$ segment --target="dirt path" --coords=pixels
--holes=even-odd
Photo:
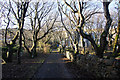
[[[45,62],[37,71],[33,77],[33,79],[36,78],[40,78],[38,79],[42,78],[40,79],[51,78],[73,78],[73,75],[69,73],[66,67],[65,68],[65,64],[63,60],[61,60],[62,56],[61,58],[61,54],[55,53],[51,53],[48,58],[47,58]]]

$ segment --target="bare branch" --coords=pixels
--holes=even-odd
[[[70,4],[67,3],[66,0],[64,0],[65,4],[69,7],[70,7],[73,13],[77,13],[78,11],[73,9],[70,5]],[[76,7],[76,9],[77,9],[77,8]]]
[[[19,22],[18,18],[11,4],[10,0],[9,1],[10,7],[12,10],[12,12],[17,21]]]
[[[6,41],[7,37],[7,30],[9,26],[10,21],[9,17],[8,19],[10,12],[10,8],[9,11],[7,15],[8,21],[7,26],[5,32],[5,41],[6,45],[8,45],[7,40]]]
[[[101,14],[105,12],[91,12],[93,13],[89,14],[85,17],[86,21],[88,21],[92,16],[96,14]]]
[[[44,33],[44,35],[37,39],[37,41],[40,40],[46,36],[50,31],[50,29],[51,31],[53,27],[58,16],[59,15],[57,15],[54,20],[51,26],[47,31],[47,32]]]

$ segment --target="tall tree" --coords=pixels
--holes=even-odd
[[[87,14],[83,14],[83,13],[86,8],[85,6],[86,2],[80,1],[81,0],[75,1],[73,2],[76,3],[76,1],[78,6],[74,5],[75,6],[71,6],[68,2],[67,4],[66,0],[64,0],[64,3],[69,7],[72,12],[72,13],[77,15],[77,22],[76,20],[77,24],[78,25],[75,25],[78,31],[81,35],[82,37],[89,40],[94,48],[95,51],[97,56],[99,57],[103,57],[103,53],[107,44],[107,39],[106,38],[108,34],[110,26],[111,26],[112,20],[110,16],[109,9],[108,9],[110,2],[103,2],[104,14],[104,15],[106,19],[106,24],[104,30],[101,35],[100,38],[100,46],[98,46],[95,42],[95,40],[90,36],[92,35],[88,34],[85,33],[83,28],[85,24],[85,21],[91,18],[91,16],[97,13],[101,13],[97,11],[95,11],[95,10]],[[73,23],[74,25],[73,19],[72,21],[73,17],[72,19],[71,17],[66,15]]]
[[[58,7],[59,13],[60,11],[61,20],[62,24],[65,29],[67,33],[68,34],[69,34],[71,42],[73,46],[72,47],[74,51],[74,52],[76,56],[79,52],[78,49],[78,45],[79,41],[78,43],[79,40],[76,39],[80,39],[78,37],[79,35],[78,30],[77,32],[76,30],[77,34],[74,32],[72,31],[76,31],[72,29],[74,28],[71,28],[71,30],[68,29],[63,20],[62,14],[59,7]],[[75,36],[72,34],[72,32],[75,33]],[[60,6],[59,4],[58,2],[58,6]],[[71,26],[72,27],[70,24],[69,28]],[[74,38],[72,37],[74,36]]]
[[[45,37],[46,37],[47,34],[50,33],[54,26],[55,22],[57,18],[57,14],[56,13],[54,18],[51,17],[49,13],[50,13],[51,10],[52,12],[53,6],[54,3],[53,3],[49,5],[48,6],[47,2],[44,3],[43,1],[41,2],[34,3],[36,4],[34,6],[36,7],[31,7],[32,11],[33,10],[35,11],[31,13],[33,14],[31,14],[29,20],[30,18],[30,24],[31,22],[30,26],[32,27],[33,35],[32,34],[33,38],[32,36],[33,44],[30,50],[29,48],[28,48],[25,43],[26,43],[24,39],[24,45],[27,50],[30,54],[30,55],[32,58],[38,55],[36,53],[37,42]],[[42,28],[47,28],[47,29],[42,36],[41,34],[40,36],[40,32],[41,32],[45,29]],[[25,40],[25,35],[24,38]],[[40,31],[41,29],[42,31]]]
[[[10,42],[9,44],[7,38],[9,37],[7,37],[8,33],[8,28],[10,25],[10,23],[13,23],[14,24],[10,18],[10,16],[12,12],[11,7],[10,0],[9,0],[9,4],[7,4],[9,5],[5,4],[10,7],[5,7],[7,6],[0,4],[2,5],[4,9],[8,10],[8,12],[6,16],[7,18],[7,22],[4,20],[7,25],[6,26],[5,32],[5,36],[4,40],[5,38],[5,43],[8,49],[6,54],[7,54],[6,60],[4,61],[8,62],[12,62],[13,50],[12,52],[14,45],[15,47],[16,41],[18,38],[19,32],[17,31],[15,35],[14,33],[14,37],[9,41]],[[4,11],[3,13],[5,14]]]
[[[12,5],[10,0],[9,0],[10,2],[10,7],[12,12],[14,16],[17,21],[18,26],[19,28],[18,27],[19,33],[19,43],[18,54],[17,58],[18,60],[18,64],[22,63],[21,62],[21,57],[20,59],[21,53],[20,55],[22,48],[22,39],[23,31],[24,23],[26,15],[27,10],[29,3],[29,1],[19,1],[19,0],[16,2],[13,1],[15,4],[17,8],[17,10],[14,10],[13,6]],[[18,12],[15,12],[16,11]]]

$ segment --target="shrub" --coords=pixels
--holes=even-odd
[[[95,78],[119,78],[118,74],[117,76],[117,71],[118,73],[120,66],[119,68],[120,63],[116,60],[113,58],[107,59],[99,58],[95,55],[92,55],[89,54],[85,55],[81,55],[77,57],[79,57],[76,63],[77,63],[77,64],[80,68],[81,69],[87,70],[86,71],[91,73],[95,76],[97,77]]]

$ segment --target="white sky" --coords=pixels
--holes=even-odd
[[[115,2],[118,2],[120,0],[114,0],[110,3],[109,8],[110,12],[112,12],[113,11],[115,6]],[[99,1],[101,0],[83,0],[86,1],[90,1],[95,2],[96,1],[100,3],[96,3],[100,6],[101,6],[102,11],[103,10],[102,6],[103,7],[101,2]],[[44,0],[42,1],[55,2],[55,4],[57,0]],[[32,2],[37,2],[41,0],[39,0],[32,0]],[[17,25],[13,25],[15,26],[11,26],[14,28],[16,28]],[[5,18],[2,18],[2,24],[4,25],[3,19]],[[0,27],[0,29],[3,28],[5,28],[5,26],[1,26],[3,27]],[[0,0],[0,1],[4,1],[5,0]],[[13,1],[17,1],[19,0],[15,0]],[[68,1],[70,0],[65,0]],[[8,1],[10,0],[6,0]],[[58,0],[60,1],[62,0]],[[57,4],[56,7],[57,8]],[[23,1],[24,1],[25,0],[23,0]],[[116,5],[116,7],[117,7],[117,6]],[[58,9],[56,9],[56,10],[57,10]],[[0,19],[0,21],[1,21],[1,20]],[[0,25],[1,25],[1,24],[0,23]]]

